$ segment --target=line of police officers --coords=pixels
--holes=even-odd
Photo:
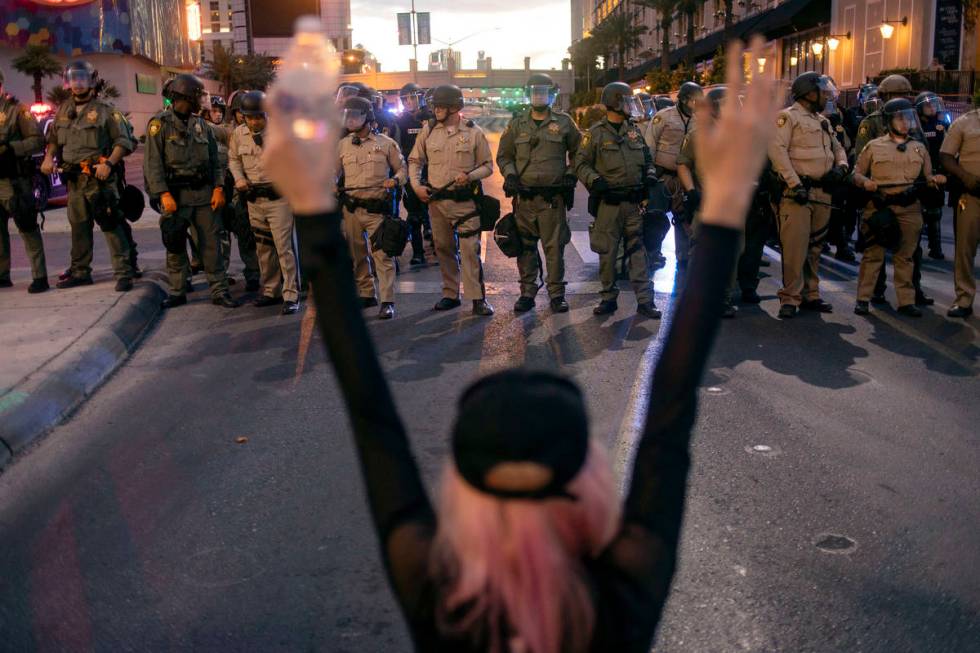
[[[762,245],[774,217],[783,261],[779,317],[789,319],[802,309],[829,313],[833,308],[819,296],[818,264],[828,238],[836,244],[838,258],[850,261],[848,216],[861,212],[859,243],[863,246],[855,313],[868,314],[870,303],[883,303],[885,252],[891,248],[899,313],[921,316],[918,306],[932,304],[919,287],[920,237],[924,221],[932,258],[943,258],[939,230],[947,169],[957,182],[955,275],[956,301],[947,314],[962,318],[972,313],[980,188],[980,111],[966,113],[947,130],[940,98],[924,92],[912,101],[909,80],[893,74],[876,89],[863,89],[860,107],[844,116],[836,106],[836,90],[830,78],[808,71],[792,82],[793,104],[779,114],[770,148],[770,168],[761,181],[744,241],[725,314],[733,317],[736,291],[744,302],[755,304]],[[497,158],[522,245],[517,261],[521,292],[513,310],[531,311],[539,288],[546,287],[553,312],[565,312],[564,248],[571,239],[567,218],[577,180],[589,189],[590,246],[599,256],[600,299],[595,315],[617,311],[616,266],[621,259],[636,293],[638,314],[657,319],[651,271],[663,263],[661,244],[673,216],[678,264],[683,266],[696,240],[700,194],[694,150],[697,104],[706,100],[717,113],[725,88],[704,92],[691,81],[680,87],[676,106],[655,107],[652,98],[635,96],[629,86],[617,81],[602,89],[606,116],[581,134],[569,116],[552,108],[559,89],[548,75],[538,74],[527,80],[528,111],[515,117],[502,135]],[[394,317],[395,254],[382,246],[401,199],[406,206],[413,265],[425,264],[424,240],[431,237],[444,285],[436,311],[460,306],[460,283],[477,316],[494,314],[486,296],[480,252],[480,181],[493,173],[490,149],[483,131],[460,115],[464,102],[459,88],[447,84],[426,92],[410,83],[399,93],[404,110],[397,120],[388,114],[383,96],[359,83],[337,92],[347,134],[339,142],[341,202],[359,289],[365,307],[381,304],[380,319]],[[204,85],[192,75],[179,75],[165,92],[172,104],[149,121],[144,172],[152,204],[159,205],[171,290],[164,307],[183,305],[192,266],[187,256],[187,232],[208,276],[213,303],[230,308],[239,305],[228,293],[229,228],[239,213],[223,210],[230,187],[246,200],[249,229],[235,228],[249,288],[262,287],[257,306],[283,303],[284,314],[299,310],[299,291],[291,211],[263,174],[261,154],[265,118],[260,91],[234,97],[231,126],[201,117]],[[131,234],[124,232],[114,174],[134,147],[130,125],[118,111],[95,96],[95,72],[86,62],[72,62],[64,75],[73,97],[58,108],[41,171],[52,172],[55,155],[68,182],[73,262],[58,287],[91,284],[92,225],[98,224],[107,238],[119,291],[128,290],[137,271]],[[38,128],[25,107],[5,98],[0,105],[0,210],[16,218],[35,272],[31,293],[47,289],[40,235],[16,204],[23,177],[15,165],[38,147]],[[9,242],[5,219],[0,260],[0,285],[9,285]]]

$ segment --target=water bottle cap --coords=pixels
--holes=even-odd
[[[318,34],[322,33],[323,29],[320,19],[312,15],[300,16],[296,21],[295,26],[295,32],[298,36],[304,33],[309,33]]]

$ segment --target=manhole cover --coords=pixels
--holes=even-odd
[[[836,554],[849,554],[854,552],[857,547],[857,543],[852,539],[843,535],[831,533],[824,533],[817,536],[814,541],[814,545],[820,550],[825,553]]]

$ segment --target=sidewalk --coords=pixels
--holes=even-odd
[[[160,314],[160,301],[166,294],[160,284],[164,277],[158,272],[149,272],[127,293],[115,293],[101,234],[95,231],[94,285],[66,290],[52,288],[67,259],[68,234],[67,209],[47,211],[44,234],[51,291],[35,295],[26,293],[31,277],[19,235],[11,234],[13,288],[0,290],[0,434],[0,468],[67,417],[122,364]],[[134,225],[134,230],[156,229],[156,214],[147,208],[142,220]]]

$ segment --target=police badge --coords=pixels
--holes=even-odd
[[[555,122],[551,122],[548,127],[548,131],[552,134],[556,135],[560,133],[560,126]]]
[[[96,123],[98,119],[98,114],[97,110],[93,109],[86,114],[86,119],[91,123]]]

